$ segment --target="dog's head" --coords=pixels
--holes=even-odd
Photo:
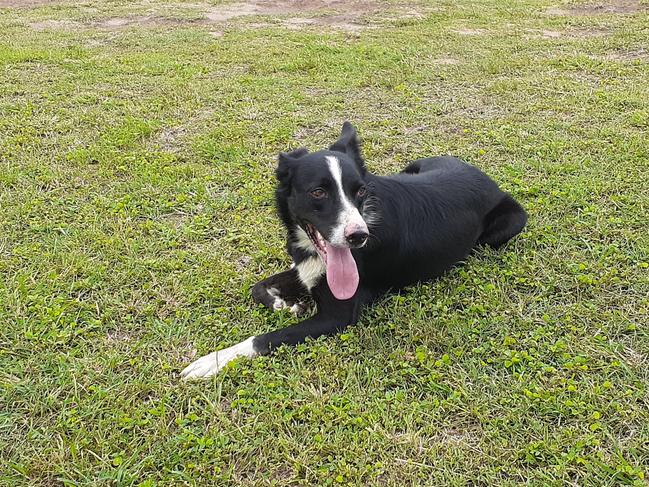
[[[331,290],[338,299],[348,299],[354,294],[358,285],[358,273],[351,249],[363,247],[369,236],[368,226],[363,214],[367,215],[370,190],[365,179],[367,174],[355,129],[348,121],[344,123],[340,137],[329,149],[310,153],[305,149],[299,149],[290,153],[281,153],[276,174],[279,182],[278,191],[278,202],[285,221],[297,227],[295,231],[303,231],[309,238],[302,243],[303,249],[316,251],[327,266],[327,279]]]

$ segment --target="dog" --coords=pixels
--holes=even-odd
[[[300,344],[308,337],[315,338],[336,333],[356,322],[363,307],[385,294],[415,283],[437,278],[467,257],[476,246],[501,247],[524,228],[527,218],[526,210],[482,171],[458,158],[448,156],[417,159],[399,173],[387,176],[374,175],[367,170],[355,128],[349,122],[345,122],[339,139],[326,150],[311,152],[303,148],[287,153],[280,153],[276,170],[277,186],[275,195],[277,210],[287,232],[287,250],[293,262],[291,268],[259,282],[252,289],[253,300],[272,309],[288,308],[299,313],[309,298],[316,304],[314,315],[292,326],[249,338],[235,345],[199,358],[180,373],[183,380],[212,376],[237,357],[252,357],[268,354],[279,346]]]

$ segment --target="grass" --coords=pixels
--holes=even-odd
[[[419,16],[403,16],[403,4],[385,4],[359,21],[370,27],[352,32],[319,23],[292,30],[273,17],[241,17],[222,25],[204,22],[203,4],[87,0],[0,9],[0,483],[4,485],[590,485],[645,485],[649,461],[649,238],[646,225],[649,206],[649,59],[646,49],[649,23],[640,3],[635,11],[581,10],[543,0],[410,3]],[[289,265],[272,203],[273,171],[277,152],[302,145],[317,148],[333,141],[344,119],[357,123],[370,169],[380,174],[400,170],[409,159],[448,152],[464,158],[486,171],[529,210],[528,229],[502,251],[481,251],[443,279],[386,298],[343,335],[318,340],[251,361],[239,361],[212,380],[185,384],[176,375],[193,357],[292,322],[294,317],[254,307],[249,290],[252,283]],[[105,20],[135,17],[140,21],[118,27]]]

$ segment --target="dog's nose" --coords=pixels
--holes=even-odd
[[[350,234],[345,237],[350,246],[355,247],[359,247],[363,245],[366,241],[369,235],[366,231],[359,230],[361,231],[356,231]]]

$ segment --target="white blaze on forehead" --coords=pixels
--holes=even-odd
[[[333,229],[331,234],[330,243],[337,246],[347,246],[344,232],[346,225],[356,225],[360,228],[367,228],[366,224],[357,208],[349,200],[342,186],[342,172],[340,162],[338,158],[333,156],[326,156],[328,166],[336,185],[339,195],[339,199],[341,206],[336,225]]]

